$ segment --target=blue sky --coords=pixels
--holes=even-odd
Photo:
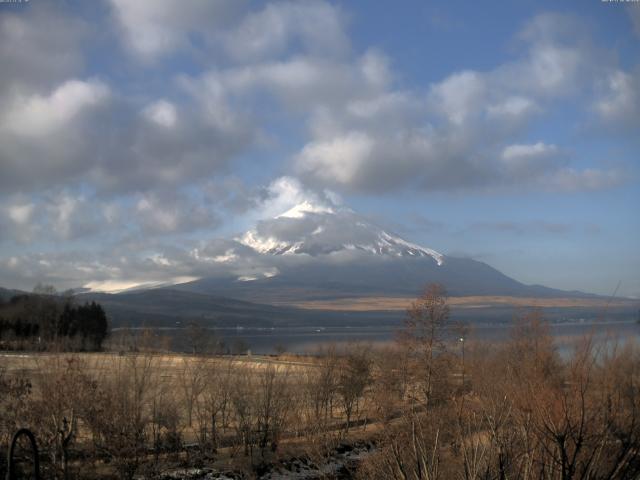
[[[194,254],[304,200],[340,202],[409,240],[448,254],[477,258],[524,282],[608,294],[621,282],[620,295],[640,297],[640,214],[639,154],[640,150],[640,3],[599,1],[437,2],[304,1],[250,2],[236,0],[57,2],[0,3],[0,286],[29,288],[41,281],[62,288],[84,286],[107,288],[156,281],[178,281],[233,267],[222,261],[204,266]]]

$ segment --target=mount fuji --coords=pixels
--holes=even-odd
[[[490,295],[528,297],[548,297],[589,296],[580,292],[568,292],[536,285],[526,285],[505,275],[485,263],[471,259],[448,256],[433,249],[410,242],[386,230],[348,208],[332,205],[314,204],[306,200],[274,218],[260,221],[256,226],[223,245],[219,251],[194,253],[200,258],[208,258],[214,269],[218,264],[220,273],[187,283],[176,285],[170,288],[199,293],[212,294],[265,303],[292,303],[302,301],[381,296],[416,296],[426,283],[435,282],[443,284],[451,296]]]
[[[453,301],[452,317],[464,321],[509,322],[513,317],[515,307],[544,305],[547,318],[563,321],[573,318],[595,318],[605,307],[611,318],[627,319],[637,311],[637,302],[626,301],[616,305],[609,305],[609,299],[580,292],[569,292],[536,285],[525,285],[480,261],[446,255],[434,249],[411,242],[387,230],[352,210],[329,203],[304,200],[275,217],[260,221],[250,229],[232,239],[211,240],[190,251],[192,261],[204,273],[195,281],[110,293],[88,292],[80,295],[86,300],[96,300],[104,306],[114,325],[121,326],[142,325],[175,327],[193,322],[227,328],[252,327],[366,326],[398,325],[410,300],[420,294],[426,283],[437,282],[445,286]]]
[[[240,242],[263,254],[279,255],[294,254],[302,254],[316,256],[344,251],[359,251],[381,256],[396,257],[431,257],[438,265],[442,265],[444,256],[434,250],[408,242],[397,236],[388,233],[379,227],[367,221],[349,209],[338,210],[318,208],[305,201],[277,217],[271,222],[263,222],[255,229],[249,231],[239,238]]]

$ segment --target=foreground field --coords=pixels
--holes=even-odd
[[[0,382],[6,394],[0,406],[0,432],[4,446],[14,430],[27,426],[34,432],[47,459],[48,476],[77,476],[81,478],[109,477],[131,478],[138,471],[154,477],[158,472],[181,464],[206,461],[208,465],[249,474],[260,464],[300,452],[317,457],[323,452],[330,456],[339,442],[351,437],[363,423],[362,394],[368,380],[339,374],[338,365],[345,364],[334,352],[323,358],[191,355],[163,354],[146,351],[117,353],[5,353],[0,358]],[[368,378],[371,365],[367,360],[366,371],[358,370]],[[365,350],[359,347],[357,355],[364,359]],[[337,393],[338,385],[342,385],[342,396]],[[327,388],[333,389],[329,395],[324,397]]]
[[[22,426],[33,431],[41,448],[44,478],[194,479],[235,478],[324,478],[442,480],[449,479],[482,480],[507,478],[521,480],[636,479],[640,473],[640,353],[635,344],[599,344],[592,335],[573,343],[570,354],[561,356],[539,309],[520,318],[502,343],[452,339],[449,321],[449,305],[436,285],[410,308],[405,326],[394,345],[379,349],[356,343],[339,350],[330,347],[312,356],[257,356],[179,355],[153,352],[138,343],[135,350],[116,353],[8,353],[0,357],[0,443],[5,449],[11,435]],[[344,453],[356,451],[347,463]]]

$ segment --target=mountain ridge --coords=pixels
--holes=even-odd
[[[540,285],[525,285],[481,261],[444,255],[434,249],[413,243],[375,224],[348,208],[319,204],[304,201],[274,218],[262,220],[253,228],[236,238],[236,247],[227,248],[218,258],[222,264],[249,254],[249,267],[245,273],[218,274],[169,287],[177,289],[202,293],[211,293],[248,300],[257,299],[261,302],[288,302],[323,299],[388,295],[417,296],[424,284],[435,282],[443,284],[452,296],[484,295],[560,297],[569,296],[595,296],[591,294],[577,291],[569,292]],[[240,252],[240,248],[248,250],[250,254]]]

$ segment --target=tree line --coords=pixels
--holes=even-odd
[[[47,349],[53,346],[85,350],[100,350],[109,332],[109,327],[106,313],[101,305],[93,301],[82,304],[77,304],[72,294],[58,294],[50,287],[37,287],[33,293],[17,294],[6,301],[0,300],[0,340],[4,349]]]

